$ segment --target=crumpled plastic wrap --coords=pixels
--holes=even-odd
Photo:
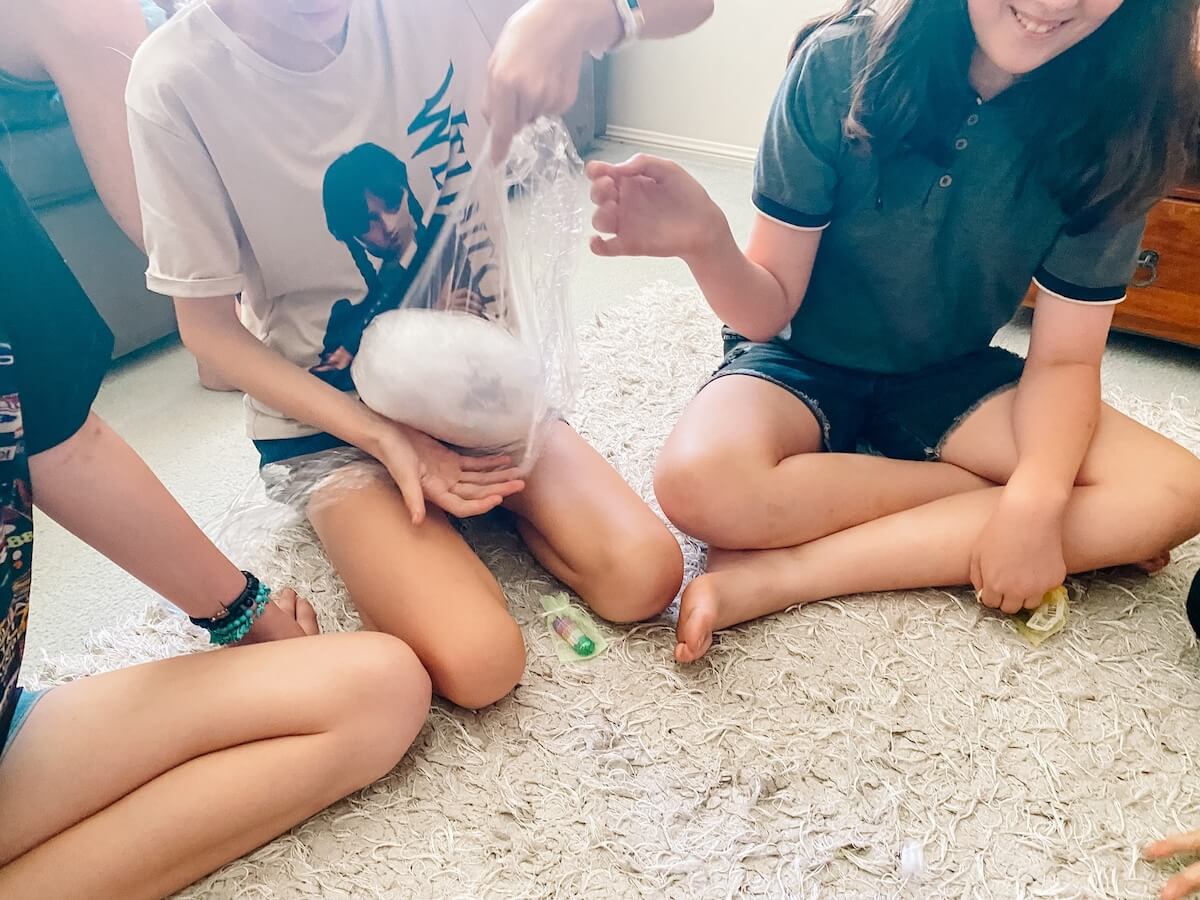
[[[390,299],[364,332],[350,372],[361,400],[380,414],[428,434],[467,456],[503,453],[526,473],[533,467],[550,426],[570,413],[574,396],[576,357],[568,297],[576,254],[586,222],[583,165],[562,122],[543,118],[517,136],[506,167],[479,164],[470,184],[444,199],[437,237],[416,253],[402,297]],[[391,479],[382,465],[356,448],[340,448],[264,467],[224,516],[207,530],[219,547],[243,569],[271,568],[277,533],[304,521],[315,506],[377,479]]]
[[[574,256],[584,224],[582,166],[563,124],[544,118],[519,134],[505,170],[479,165],[473,182],[459,192],[440,224],[437,239],[409,266],[418,269],[397,309],[377,316],[365,332],[352,368],[353,381],[362,401],[376,411],[470,454],[507,453],[528,467],[537,456],[546,425],[567,411],[572,400],[575,356],[566,300]]]

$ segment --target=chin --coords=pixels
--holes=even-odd
[[[337,39],[345,29],[348,9],[334,7],[314,14],[294,14],[289,29],[298,38],[326,43]]]
[[[1001,44],[1000,46],[980,46],[988,58],[997,68],[1011,76],[1019,77],[1029,74],[1052,60],[1061,52],[1032,51],[1027,48],[1013,47]]]

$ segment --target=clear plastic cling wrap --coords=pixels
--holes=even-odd
[[[573,399],[575,355],[567,300],[572,264],[584,225],[582,164],[562,123],[545,118],[524,130],[516,140],[506,168],[477,165],[474,180],[456,193],[443,197],[428,229],[437,235],[423,247],[419,239],[407,268],[414,275],[396,277],[389,288],[404,295],[383,300],[386,308],[366,329],[352,367],[353,382],[361,400],[378,413],[415,428],[468,454],[508,453],[526,469],[536,460],[547,424],[568,412]]]
[[[376,286],[362,303],[372,313],[350,371],[360,399],[379,414],[418,429],[467,455],[505,453],[526,472],[533,467],[551,422],[569,415],[574,397],[576,356],[568,300],[576,252],[584,232],[586,191],[581,161],[562,122],[543,118],[518,134],[506,166],[497,168],[480,161],[469,182],[443,197],[408,256],[393,271],[377,273]],[[266,466],[208,533],[231,560],[270,579],[294,579],[307,564],[289,556],[311,551],[279,532],[302,523],[315,506],[388,475],[380,464],[355,448],[344,448]]]

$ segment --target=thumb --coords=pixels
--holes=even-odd
[[[590,239],[590,250],[595,256],[610,258],[635,255],[620,235],[605,239],[597,234]]]
[[[973,552],[970,561],[970,574],[969,576],[971,584],[977,593],[984,588],[979,555],[977,552]]]
[[[512,137],[512,129],[505,124],[504,130],[495,130],[492,135],[491,142],[490,157],[494,165],[499,166],[506,161],[511,147]]]
[[[426,513],[425,499],[420,476],[417,470],[417,464],[404,465],[402,472],[392,474],[401,493],[405,505],[409,512],[414,525],[419,525],[424,521]]]
[[[657,182],[663,182],[678,172],[680,168],[677,164],[668,160],[646,154],[637,154],[624,162],[614,165],[606,164],[607,170],[601,173],[610,175],[616,178],[645,177]]]

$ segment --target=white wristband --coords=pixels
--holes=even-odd
[[[640,0],[612,0],[622,24],[622,35],[609,52],[619,50],[640,39],[645,29],[645,19]]]

